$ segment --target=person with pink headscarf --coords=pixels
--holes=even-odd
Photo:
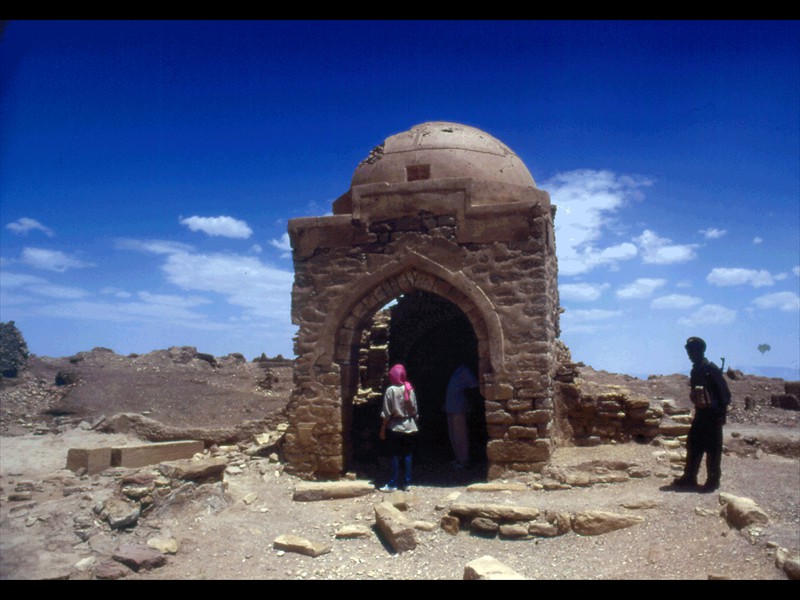
[[[388,492],[395,491],[400,487],[406,490],[410,489],[412,464],[413,441],[418,431],[417,423],[418,419],[417,401],[413,387],[407,379],[405,367],[401,364],[396,364],[389,370],[389,378],[390,384],[385,391],[381,413],[380,439],[386,441],[391,459],[391,479],[379,490]],[[404,472],[402,482],[400,478],[400,467],[402,463]]]

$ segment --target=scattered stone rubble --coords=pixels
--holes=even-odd
[[[64,476],[48,481],[16,480],[13,491],[7,494],[7,501],[15,504],[10,513],[33,527],[38,521],[36,495],[54,484],[61,485],[65,497],[80,498],[85,510],[71,514],[72,535],[92,548],[91,554],[78,559],[66,577],[77,579],[117,579],[162,567],[180,551],[180,541],[167,530],[140,540],[124,533],[140,527],[150,519],[162,519],[178,507],[194,504],[212,513],[224,510],[234,503],[226,490],[225,477],[257,465],[277,464],[259,453],[262,443],[274,441],[277,432],[266,432],[246,444],[209,448],[188,459],[174,460],[143,467],[109,467],[97,475]],[[542,509],[524,504],[471,501],[462,503],[456,491],[435,507],[443,513],[438,524],[415,518],[414,492],[381,494],[365,481],[346,479],[326,482],[296,482],[291,498],[298,503],[374,499],[374,523],[348,523],[337,527],[332,540],[362,539],[378,535],[390,553],[412,552],[439,528],[452,535],[490,536],[503,540],[540,540],[569,534],[595,536],[639,525],[647,518],[633,511],[658,507],[660,503],[647,498],[625,502],[625,512],[587,509],[574,512]],[[524,481],[497,481],[473,484],[465,488],[469,497],[498,493],[512,495],[536,490],[547,493],[544,481],[564,479],[562,486],[612,485],[623,480],[603,477],[605,471],[628,475],[639,466],[621,461],[592,461],[528,476]],[[735,530],[764,526],[770,519],[751,499],[720,493],[720,514]],[[288,532],[275,537],[272,548],[278,553],[295,553],[314,558],[337,551],[337,544]],[[465,564],[463,579],[525,579],[524,575],[491,557],[485,556]],[[800,576],[798,557],[783,548],[776,548],[775,563],[790,579]],[[592,473],[601,477],[595,480],[581,476],[571,479],[569,474]],[[247,505],[257,499],[257,493],[250,493],[242,499]],[[115,482],[111,488],[96,485],[104,480]],[[166,446],[152,445],[165,451]]]

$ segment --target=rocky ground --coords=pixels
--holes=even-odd
[[[352,497],[312,501],[294,500],[304,482],[285,472],[278,455],[283,406],[291,388],[291,362],[252,363],[235,355],[213,358],[189,348],[177,348],[125,358],[103,348],[56,360],[33,356],[19,378],[3,380],[0,392],[0,577],[7,579],[96,578],[157,579],[463,579],[466,565],[485,555],[492,556],[523,577],[533,579],[787,579],[786,566],[800,550],[800,413],[773,407],[769,397],[783,392],[783,381],[744,375],[730,382],[735,397],[725,434],[722,489],[712,494],[673,491],[667,484],[680,469],[680,448],[658,439],[652,444],[628,444],[556,449],[550,469],[486,487],[479,471],[452,472],[422,461],[415,466],[420,484],[409,492],[388,495],[375,491]],[[69,448],[136,445],[190,431],[197,437],[218,435],[219,430],[233,431],[232,441],[220,437],[200,462],[212,469],[205,480],[190,479],[167,467],[113,468],[91,476],[64,469]],[[684,406],[687,381],[683,374],[637,379],[582,367],[580,383],[588,389],[620,385],[657,403],[667,397]],[[480,531],[462,517],[458,533],[453,528],[453,513],[466,505],[541,510],[525,534],[507,524],[498,532]],[[376,524],[376,505],[386,501],[400,507],[417,547],[399,553]],[[759,511],[750,525],[735,521],[722,503],[732,496],[751,498]],[[124,433],[101,433],[118,413],[138,414],[139,426]],[[318,555],[313,557],[275,542],[290,534],[303,538]],[[606,533],[594,535],[576,525],[602,516]]]

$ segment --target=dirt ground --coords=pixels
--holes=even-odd
[[[783,392],[783,381],[749,376],[730,382],[735,397],[725,432],[722,492],[751,498],[769,515],[769,522],[737,531],[720,514],[720,493],[677,492],[667,485],[681,468],[670,457],[671,449],[657,443],[556,449],[551,467],[592,469],[603,474],[622,467],[639,474],[622,482],[577,486],[552,485],[546,474],[521,474],[513,482],[527,484],[522,490],[477,491],[469,485],[483,481],[481,470],[454,472],[423,460],[414,465],[418,484],[411,491],[390,496],[377,492],[356,498],[305,502],[291,500],[299,479],[287,473],[275,458],[255,451],[252,439],[212,449],[212,454],[229,464],[222,483],[196,486],[179,498],[156,505],[132,527],[113,530],[97,515],[104,501],[119,493],[120,479],[131,471],[119,468],[81,477],[64,468],[68,449],[143,444],[132,434],[100,433],[90,428],[104,417],[122,412],[139,413],[173,427],[223,427],[270,415],[279,417],[291,387],[291,363],[247,363],[235,356],[212,359],[185,347],[129,358],[100,349],[60,359],[34,358],[18,381],[5,381],[0,392],[0,579],[90,579],[123,543],[145,546],[155,538],[173,540],[178,548],[159,569],[123,572],[125,579],[462,579],[466,563],[489,554],[528,579],[787,579],[774,560],[779,549],[800,552],[800,423],[797,412],[770,407],[769,395]],[[601,535],[565,535],[516,540],[476,535],[465,530],[453,536],[438,525],[453,502],[511,504],[569,513],[597,510],[643,517],[640,524]],[[585,386],[622,385],[651,399],[673,398],[680,406],[685,400],[686,376],[674,375],[641,380],[582,368],[580,372]],[[388,499],[404,505],[408,518],[426,524],[416,531],[417,549],[396,554],[376,531],[374,505]],[[274,549],[273,542],[285,533],[330,545],[330,552],[314,557]],[[364,525],[367,536],[354,540],[335,537],[343,525]],[[61,387],[52,383],[59,372],[77,382]],[[29,490],[21,500],[16,489]]]

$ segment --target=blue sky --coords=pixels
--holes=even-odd
[[[35,355],[60,356],[102,345],[124,354],[188,344],[219,356],[232,352],[293,356],[290,293],[293,276],[286,235],[288,218],[328,214],[333,200],[345,191],[356,164],[386,137],[428,120],[455,121],[483,129],[515,150],[557,207],[556,234],[562,304],[562,337],[576,359],[599,369],[636,374],[686,372],[689,366],[682,346],[688,335],[706,337],[709,357],[735,367],[783,368],[800,378],[800,25],[796,22],[445,22],[152,22],[10,21],[0,42],[0,321],[15,321]]]

